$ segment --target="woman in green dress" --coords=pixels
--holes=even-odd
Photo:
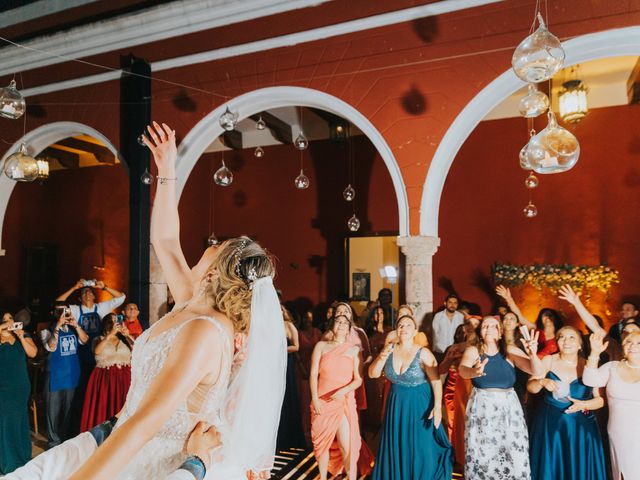
[[[10,313],[3,313],[0,322],[0,475],[9,473],[28,462],[31,458],[31,439],[28,415],[28,401],[31,387],[27,371],[27,364],[26,357],[33,358],[37,353],[37,348],[33,341],[27,333],[15,323]]]

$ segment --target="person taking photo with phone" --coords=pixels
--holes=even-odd
[[[143,332],[143,328],[138,318],[140,313],[137,303],[128,302],[125,306],[123,311],[124,317],[124,323],[129,333],[133,339],[137,339]]]
[[[102,335],[94,340],[93,347],[96,361],[96,365],[90,377],[84,401],[81,418],[80,431],[84,432],[101,423],[118,413],[124,405],[131,381],[131,356],[134,340],[131,336],[124,321],[123,316],[110,313],[105,316],[102,321]]]
[[[32,358],[37,355],[37,348],[29,334],[25,332],[21,323],[15,322],[11,314],[5,311],[0,318],[0,438],[0,475],[7,474],[29,461],[31,457],[31,440],[28,415],[28,403],[31,387],[27,371],[27,357]]]
[[[49,448],[58,445],[72,436],[71,409],[80,377],[80,363],[78,355],[79,346],[85,344],[89,338],[87,334],[77,321],[69,307],[64,305],[54,308],[54,320],[49,327],[40,332],[41,339],[45,349],[49,352],[44,387],[46,405],[48,440]]]

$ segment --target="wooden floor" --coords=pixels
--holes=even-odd
[[[272,472],[272,479],[277,480],[293,480],[302,479],[315,480],[319,479],[319,474],[317,464],[312,451],[295,448],[279,451],[276,456],[275,461],[275,466]],[[453,480],[462,480],[462,475],[454,473]],[[362,477],[359,480],[371,477]]]

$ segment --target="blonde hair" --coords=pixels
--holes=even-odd
[[[275,275],[275,267],[273,257],[256,242],[245,236],[229,239],[222,243],[209,269],[215,268],[218,274],[217,279],[212,282],[208,288],[207,294],[212,301],[214,308],[227,316],[233,323],[236,332],[245,332],[249,327],[252,296],[251,283],[256,279]]]

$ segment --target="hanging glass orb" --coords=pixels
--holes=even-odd
[[[533,83],[537,83],[548,80],[554,76],[563,66],[565,58],[565,53],[560,40],[548,31],[540,13],[538,13],[539,26],[537,30],[522,41],[515,50],[512,57],[512,66],[515,73],[518,77],[526,82]]]
[[[298,135],[294,141],[294,143],[295,147],[299,150],[305,150],[308,146],[308,141],[304,135],[302,131],[298,134]]]
[[[17,153],[11,155],[5,160],[4,171],[5,175],[11,180],[23,182],[31,182],[37,179],[43,179],[49,177],[49,163],[45,160],[38,160],[27,154],[26,144],[22,143]]]
[[[214,181],[217,185],[225,187],[230,185],[233,181],[233,173],[226,166],[223,159],[222,164],[220,168],[215,172],[213,177]]]
[[[142,146],[145,147],[147,146],[144,141],[144,134],[140,134],[137,138],[137,143]]]
[[[360,221],[354,213],[349,219],[347,223],[349,230],[354,232],[359,230],[360,226]]]
[[[254,151],[254,156],[258,158],[262,158],[265,154],[265,153],[264,149],[260,146],[258,146]]]
[[[567,130],[558,125],[556,118],[553,112],[549,110],[548,115],[549,124],[546,127],[532,138],[527,146],[526,157],[532,169],[537,173],[544,174],[561,173],[569,170],[577,163],[580,152],[580,147],[577,138]]]
[[[141,175],[140,179],[143,184],[147,185],[151,185],[153,182],[153,178],[148,169],[149,168],[145,168],[145,172]]]
[[[261,116],[260,116],[256,123],[256,129],[259,130],[263,130],[266,128],[266,124],[262,118]]]
[[[525,170],[532,170],[532,166],[531,166],[527,157],[527,150],[529,143],[528,143],[520,150],[519,155],[519,159],[520,167]]]
[[[350,183],[344,190],[343,193],[343,198],[347,201],[349,202],[354,200],[356,193]]]
[[[26,109],[26,103],[24,98],[21,93],[17,89],[15,80],[11,80],[10,84],[7,87],[0,89],[0,116],[11,119],[18,119],[23,115]]]
[[[530,173],[528,177],[525,180],[525,184],[526,188],[530,189],[534,189],[538,187],[539,183],[539,179],[532,173]]]
[[[310,180],[304,173],[302,168],[299,175],[295,178],[294,183],[295,187],[298,189],[302,190],[308,188],[310,184]]]
[[[536,84],[529,84],[527,94],[519,101],[519,111],[522,116],[526,118],[534,118],[545,112],[549,107],[550,102],[546,94],[538,90]]]
[[[214,233],[210,233],[212,234],[208,237],[207,242],[208,245],[211,246],[219,245],[221,242],[219,241]]]
[[[230,112],[228,105],[224,114],[222,114],[219,120],[219,122],[222,128],[227,131],[232,131],[235,129],[239,116],[237,112]]]
[[[523,209],[523,212],[526,218],[532,218],[536,216],[537,216],[538,210],[537,212],[537,207],[533,204],[530,201],[527,206]]]

